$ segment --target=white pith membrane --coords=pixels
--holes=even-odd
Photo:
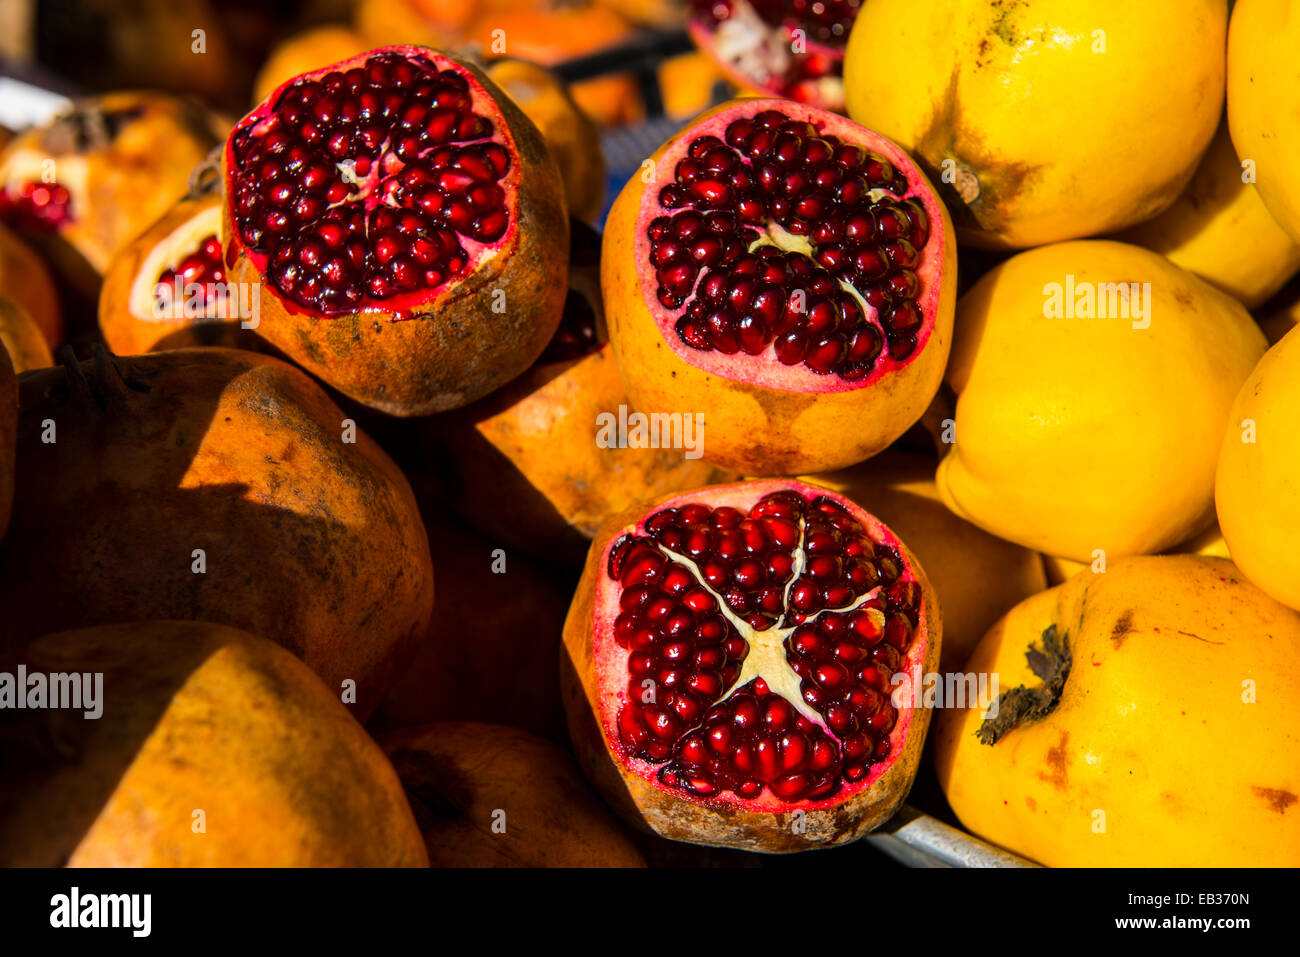
[[[428,49],[390,46],[291,80],[236,126],[227,142],[227,167],[230,171],[231,223],[250,259],[291,311],[331,317],[369,310],[398,320],[436,296],[441,297],[515,245],[518,229],[517,200],[522,169],[514,139],[494,99],[468,70]],[[326,120],[291,123],[286,118],[296,91],[307,84],[327,85],[355,70],[367,71],[376,64],[415,63],[418,72],[410,88],[378,85],[324,92],[344,101],[338,113]],[[307,159],[288,171],[285,182],[296,190],[278,209],[288,217],[288,225],[276,232],[269,217],[278,210],[264,184],[279,176],[293,148],[305,151]],[[508,165],[487,176],[461,162],[475,147],[504,147]],[[310,191],[320,204],[302,207],[301,182],[293,176],[314,163],[327,171]],[[472,136],[446,129],[448,114],[473,114],[487,125]],[[467,90],[436,89],[431,97],[415,89],[424,81],[435,84],[462,81]],[[339,225],[342,237],[315,249],[326,223]],[[479,228],[500,208],[506,216],[503,230]],[[268,139],[282,133],[291,139],[282,149],[261,151]],[[323,132],[311,143],[300,134],[309,125]],[[374,109],[359,99],[365,93],[386,101]],[[363,141],[368,129],[383,127],[372,146]],[[377,226],[377,210],[388,210],[393,222]],[[359,277],[336,292],[337,276]],[[346,148],[335,150],[333,137],[347,134]],[[404,151],[403,139],[419,139],[418,148]],[[448,105],[465,93],[468,107]],[[478,189],[489,199],[477,204],[471,195]],[[239,206],[256,192],[255,207]],[[408,109],[421,118],[406,126]]]
[[[607,740],[619,759],[644,779],[665,790],[717,804],[740,803],[753,809],[780,810],[794,806],[809,808],[836,804],[876,782],[900,751],[911,723],[914,695],[913,672],[921,667],[928,644],[928,617],[913,570],[903,563],[899,539],[871,516],[835,494],[793,481],[756,482],[682,495],[655,508],[640,522],[613,538],[601,559],[601,577],[596,589],[594,634],[601,719]],[[666,782],[665,770],[689,771],[677,761],[683,740],[709,727],[710,715],[752,694],[755,678],[765,683],[768,693],[756,697],[762,710],[774,696],[786,701],[796,720],[788,730],[800,730],[814,745],[818,734],[826,736],[836,749],[836,766],[842,770],[845,762],[838,750],[843,737],[831,728],[825,716],[835,700],[822,701],[820,711],[806,702],[802,686],[815,684],[797,674],[785,646],[796,630],[835,615],[844,624],[856,614],[867,615],[879,635],[868,646],[885,645],[886,610],[894,617],[904,613],[887,597],[886,588],[909,587],[916,595],[915,623],[907,632],[905,651],[898,653],[898,668],[884,668],[899,683],[885,688],[881,709],[891,706],[891,695],[899,704],[893,726],[871,740],[872,746],[884,745],[884,754],[867,759],[865,770],[852,781],[838,775],[831,791],[814,797],[780,797],[766,781],[758,793],[741,794],[725,788],[702,791],[682,774]],[[645,525],[666,511],[706,503],[711,512],[730,507],[746,515],[772,492],[797,492],[810,514],[821,498],[840,505],[870,542],[899,556],[900,576],[879,583],[846,601],[784,624],[779,620],[794,612],[790,594],[810,561],[807,545],[808,520],[800,521],[798,541],[787,552],[793,560],[782,591],[782,610],[775,625],[757,629],[730,609],[721,592],[707,584],[698,564],[685,554],[657,543]],[[677,731],[668,757],[652,760],[640,755],[622,738],[620,716],[626,707],[644,706],[647,687],[654,699],[649,706],[669,710],[670,692],[652,680],[648,686],[629,669],[634,650],[621,644],[614,634],[624,592],[633,588],[611,577],[610,556],[628,536],[648,540],[667,561],[660,580],[675,567],[691,575],[692,585],[678,596],[678,603],[698,587],[713,597],[717,611],[698,614],[698,624],[718,613],[749,648],[735,678],[723,683],[717,697],[705,701],[701,718]],[[773,752],[778,762],[784,758],[784,738],[776,739]],[[865,652],[855,668],[864,668],[875,663]],[[712,646],[700,641],[691,646],[696,651]],[[849,691],[859,687],[851,678],[845,686]],[[667,622],[675,612],[670,612],[659,620]]]
[[[931,337],[945,252],[941,210],[921,171],[900,147],[838,115],[785,100],[744,100],[682,132],[664,151],[642,196],[633,239],[643,298],[666,343],[678,358],[707,373],[781,391],[817,393],[854,391],[906,366],[925,349]],[[786,162],[768,151],[755,158],[727,138],[738,121],[755,128],[762,117],[779,115],[782,122],[813,127],[813,135],[797,134],[803,151],[828,148],[833,152],[810,174],[801,161]],[[737,342],[724,348],[707,325],[714,313],[723,313]],[[786,334],[805,340],[803,356],[784,362],[778,348]],[[729,172],[713,172],[709,153],[722,145],[736,160]],[[920,326],[890,324],[897,308],[914,307]],[[834,356],[837,336],[844,346],[830,365],[813,363],[814,351],[826,345]],[[762,167],[779,168],[780,189],[764,188],[758,179]],[[782,305],[776,315],[758,308],[760,294],[780,294]],[[823,214],[810,220],[798,212],[805,197],[823,204]],[[740,341],[741,323],[757,319],[753,348]],[[840,165],[840,151],[863,150],[857,169]],[[680,236],[682,218],[703,219],[690,238]],[[829,306],[835,318],[813,331],[813,317]],[[746,262],[775,250],[784,254],[778,262]],[[780,220],[774,212],[778,199],[795,209]],[[780,192],[802,175],[805,182],[797,194]],[[833,269],[817,255],[838,254],[841,264]],[[732,298],[740,281],[751,286],[745,299]],[[885,219],[906,231],[899,235],[887,235]],[[698,342],[687,342],[683,322],[694,329]],[[677,268],[688,285],[669,285]],[[668,245],[682,247],[674,258],[665,259]],[[768,279],[764,269],[785,272],[784,278]],[[867,176],[869,167],[887,178],[874,182]],[[745,212],[745,198],[763,211]],[[801,299],[786,306],[788,295],[799,292]],[[871,263],[872,273],[861,272],[858,263]],[[925,223],[914,222],[914,210],[924,214]]]
[[[186,318],[183,309],[185,302],[169,303],[174,312],[165,308],[155,311],[155,291],[163,274],[178,269],[186,258],[196,254],[204,239],[219,235],[221,216],[220,202],[214,198],[212,204],[178,226],[162,241],[154,245],[141,262],[129,289],[128,308],[134,317],[143,321],[167,322]],[[213,317],[206,313],[196,318],[201,321]]]

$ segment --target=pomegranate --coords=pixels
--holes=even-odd
[[[580,564],[594,534],[607,517],[637,503],[677,491],[732,480],[737,476],[672,448],[624,447],[598,440],[600,422],[616,420],[629,401],[612,354],[606,344],[599,284],[599,235],[581,223],[574,223],[569,295],[561,324],[545,353],[528,373],[465,409],[430,421],[431,431],[443,440],[454,468],[453,499],[459,511],[488,536],[545,558]]]
[[[195,103],[160,94],[125,92],[77,101],[71,110],[46,125],[20,134],[0,156],[0,217],[38,242],[71,284],[83,294],[97,294],[99,278],[115,250],[155,220],[186,193],[190,172],[221,138],[220,121]]]
[[[0,293],[12,299],[24,308],[36,323],[51,350],[56,349],[61,344],[63,332],[63,320],[58,294],[47,267],[39,256],[7,228],[0,226]]]
[[[554,744],[517,729],[486,724],[442,723],[392,732],[379,740],[400,776],[434,867],[644,867],[644,860],[623,825],[589,791],[571,756]]]
[[[213,175],[196,178],[189,194],[112,258],[106,271],[98,305],[100,331],[111,350],[120,355],[135,355],[155,350],[202,346],[257,347],[261,342],[255,334],[241,327],[241,307],[252,304],[245,291],[228,284],[219,233],[221,217],[220,177]],[[257,319],[249,309],[250,322]]]
[[[205,622],[153,621],[110,625],[46,635],[31,644],[20,659],[30,673],[101,674],[100,716],[88,720],[84,710],[6,709],[0,719],[0,866],[176,867],[419,866],[428,863],[423,843],[393,766],[329,690],[300,662],[268,641],[229,627]]]
[[[737,86],[837,111],[844,110],[843,64],[844,49],[862,0],[691,0],[689,32],[700,49],[710,55]]]
[[[464,405],[517,376],[539,356],[561,319],[568,246],[568,225],[559,173],[537,129],[478,68],[432,50],[405,46],[378,49],[287,82],[235,126],[224,151],[224,210],[222,233],[228,274],[238,282],[263,282],[258,334],[324,381],[362,404],[398,416],[423,415]]]
[[[398,677],[431,616],[433,576],[426,536],[410,486],[392,461],[362,432],[349,428],[344,415],[304,373],[274,358],[231,349],[186,349],[113,359],[100,348],[92,362],[78,364],[65,352],[66,366],[23,376],[14,518],[0,551],[0,606],[6,610],[0,652],[51,630],[153,618],[208,620],[246,629],[282,644],[319,673],[336,696],[356,688],[345,700],[363,717],[371,713]]]
[[[930,716],[916,681],[938,665],[941,621],[932,588],[910,552],[890,530],[851,501],[826,490],[787,479],[710,487],[632,509],[610,520],[594,541],[565,629],[563,671],[566,716],[585,770],[607,799],[628,819],[673,840],[770,852],[788,852],[852,841],[892,816],[912,783]]]
[[[877,453],[918,420],[938,389],[951,342],[957,253],[949,217],[921,170],[894,143],[835,114],[783,100],[736,100],[713,110],[654,153],[652,171],[632,179],[615,202],[606,227],[602,260],[602,286],[612,345],[634,407],[646,413],[705,412],[704,459],[753,475],[822,471],[847,466]]]

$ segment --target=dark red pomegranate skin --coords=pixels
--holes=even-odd
[[[628,511],[609,522],[596,538],[566,625],[562,672],[566,711],[575,746],[592,781],[628,820],[671,839],[778,854],[853,841],[891,816],[911,786],[929,719],[916,679],[936,668],[941,625],[933,590],[907,548],[879,522],[843,498],[804,483],[782,480],[707,488]]]
[[[420,416],[463,406],[519,375],[541,355],[560,321],[566,289],[569,233],[560,175],[537,129],[476,66],[422,47],[388,47],[287,82],[236,126],[223,157],[224,205],[222,236],[229,273],[236,281],[262,283],[259,335],[331,386],[372,408],[397,416]]]

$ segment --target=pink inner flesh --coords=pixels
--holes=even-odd
[[[769,484],[776,489],[748,509],[685,502],[652,514],[639,528],[611,544],[606,569],[613,640],[627,656],[620,659],[623,685],[612,731],[628,758],[644,763],[662,785],[708,799],[728,792],[749,801],[763,796],[786,801],[821,801],[873,778],[899,743],[895,731],[900,717],[890,699],[894,674],[917,662],[915,637],[924,618],[920,587],[884,526],[869,527],[836,498],[810,487]],[[742,632],[747,625],[753,640],[781,642],[780,665],[797,675],[761,675],[738,686],[750,648]],[[769,681],[797,681],[805,713],[769,688]]]
[[[508,133],[485,114],[495,112],[483,89],[454,64],[441,65],[413,48],[398,48],[290,82],[237,127],[230,140],[232,215],[241,239],[278,293],[307,310],[328,317],[371,307],[392,313],[428,298],[429,293],[464,276],[508,239],[514,226],[518,165]]]
[[[729,355],[762,356],[760,363],[745,359],[746,375],[759,384],[813,391],[841,391],[862,386],[889,369],[907,363],[928,336],[931,325],[926,309],[936,294],[943,236],[933,233],[922,186],[906,179],[915,167],[890,143],[870,150],[830,133],[828,128],[861,129],[816,109],[764,102],[727,113],[703,133],[686,137],[661,160],[660,169],[673,171],[656,182],[658,209],[648,201],[641,214],[646,238],[638,237],[638,254],[648,258],[654,278],[647,295],[679,356],[704,370],[727,375]]]

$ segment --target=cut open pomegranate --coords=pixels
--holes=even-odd
[[[842,112],[845,97],[842,83],[844,48],[862,0],[691,0],[689,30],[698,47],[714,59],[738,86]]]
[[[228,283],[219,232],[221,217],[220,190],[193,192],[114,256],[106,269],[99,301],[99,327],[110,349],[118,355],[136,355],[155,350],[201,346],[255,347],[260,343],[252,333],[240,329],[241,308],[252,305],[251,300],[239,301],[239,291]]]
[[[573,737],[596,783],[624,814],[668,838],[781,853],[852,840],[889,818],[910,788],[929,718],[915,681],[936,666],[940,637],[939,615],[931,587],[909,551],[883,524],[844,497],[803,483],[785,480],[710,487],[623,514],[598,534],[566,626],[566,707]],[[802,810],[807,828],[791,828],[788,814]]]
[[[260,334],[333,386],[360,401],[393,414],[418,415],[463,405],[519,374],[538,357],[558,324],[564,294],[568,236],[559,174],[536,129],[477,68],[424,48],[389,46],[286,82],[235,127],[225,149],[226,261],[233,274],[266,284]]]
[[[948,215],[922,171],[894,143],[837,115],[811,107],[775,100],[739,100],[711,112],[656,153],[649,183],[635,177],[620,196],[607,225],[602,280],[611,336],[634,403],[646,411],[668,411],[688,400],[707,413],[706,458],[753,474],[788,474],[859,461],[884,447],[915,422],[936,392],[950,345],[956,250]],[[738,387],[721,391],[716,379]]]

